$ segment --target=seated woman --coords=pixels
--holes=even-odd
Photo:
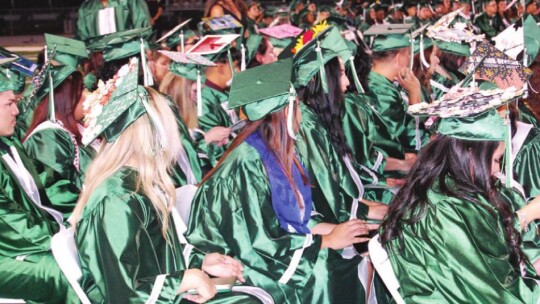
[[[42,100],[36,110],[31,124],[23,141],[24,146],[29,156],[36,161],[36,168],[53,208],[63,213],[65,219],[69,218],[78,199],[84,180],[86,170],[96,153],[92,146],[85,146],[81,144],[81,137],[83,113],[82,107],[83,95],[83,78],[80,72],[75,71],[70,76],[62,73],[55,74],[55,78],[66,77],[54,91],[55,109],[55,120],[48,120],[49,108],[49,94]]]
[[[164,128],[175,124],[175,117],[163,95],[150,88],[144,88],[137,85],[137,60],[132,60],[130,64],[120,70],[118,79],[111,81],[121,85],[117,88],[110,84],[112,95],[109,100],[96,98],[93,104],[89,104],[89,126],[83,135],[83,142],[87,142],[100,135],[104,137],[103,147],[89,168],[83,192],[72,217],[73,223],[76,227],[76,240],[83,273],[81,285],[93,303],[178,303],[182,297],[197,302],[203,302],[215,297],[216,287],[208,275],[220,277],[236,277],[243,282],[242,267],[236,260],[217,254],[206,255],[202,263],[202,269],[188,269],[182,254],[185,248],[181,243],[183,235],[177,232],[180,228],[177,214],[174,209],[175,189],[168,172],[175,163],[180,147],[179,135],[176,128]],[[241,301],[248,299],[240,294],[236,300]],[[103,104],[102,111],[95,110]],[[116,95],[115,91],[126,93]],[[197,294],[184,294],[189,291]]]
[[[249,69],[236,75],[231,92],[231,108],[240,107],[249,120],[248,124],[234,140],[224,156],[217,165],[203,180],[193,204],[187,237],[191,244],[203,251],[216,251],[238,258],[244,266],[244,276],[248,284],[260,287],[270,293],[275,303],[362,303],[366,297],[358,276],[358,266],[362,258],[358,256],[343,261],[338,250],[367,240],[364,236],[375,227],[357,219],[337,225],[323,222],[311,211],[316,211],[313,205],[309,178],[294,151],[293,133],[297,132],[300,115],[297,101],[290,88],[291,60],[283,60]]]
[[[451,117],[440,120],[435,139],[422,150],[406,182],[392,202],[386,219],[381,226],[381,243],[387,248],[392,266],[400,284],[400,293],[406,302],[425,303],[537,303],[540,294],[540,290],[534,278],[536,274],[520,248],[521,237],[514,227],[516,220],[508,204],[499,199],[492,183],[492,173],[499,171],[499,163],[504,151],[506,128],[495,109],[464,118]],[[534,212],[525,212],[523,223],[529,223]],[[530,206],[540,209],[536,203]]]

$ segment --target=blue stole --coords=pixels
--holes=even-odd
[[[310,185],[305,185],[299,170],[294,164],[292,167],[292,176],[294,181],[303,200],[304,210],[301,210],[295,194],[291,185],[285,173],[279,163],[274,151],[268,148],[262,139],[259,130],[248,136],[245,141],[257,150],[265,167],[267,173],[271,194],[272,205],[281,228],[290,233],[305,234],[311,233],[307,225],[309,221],[312,209],[312,198]],[[303,165],[301,169],[305,170]]]

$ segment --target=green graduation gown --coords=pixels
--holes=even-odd
[[[403,98],[399,89],[395,87],[393,83],[385,77],[371,70],[368,77],[368,84],[369,90],[368,94],[373,102],[374,108],[384,120],[385,126],[390,134],[399,140],[405,152],[411,152],[415,150],[416,144],[416,126],[415,119],[407,113],[407,105]],[[396,153],[396,151],[385,151],[392,157],[402,159],[403,155]],[[420,135],[420,142],[423,138],[423,135]],[[392,138],[386,140],[392,141]]]
[[[460,81],[452,73],[448,72],[452,78],[452,80],[436,72],[431,76],[430,82],[431,92],[431,97],[433,102],[439,99],[452,87]]]
[[[392,266],[400,284],[399,291],[406,303],[537,303],[540,291],[534,279],[520,277],[520,270],[510,264],[508,247],[504,233],[502,220],[496,210],[483,198],[479,197],[480,203],[475,203],[441,195],[430,189],[428,196],[430,204],[421,220],[412,226],[406,225],[402,227],[404,250],[400,250],[396,239],[390,242],[389,254]]]
[[[90,146],[86,147],[81,144],[77,144],[74,137],[72,138],[70,132],[63,128],[58,124],[47,121],[37,127],[39,128],[25,140],[24,146],[28,154],[35,162],[37,171],[40,179],[50,200],[53,208],[63,213],[65,220],[70,216],[76,204],[83,185],[85,173],[88,166],[97,152]]]
[[[202,131],[206,132],[214,127],[219,126],[228,127],[232,126],[232,121],[226,110],[222,106],[223,103],[228,102],[229,96],[224,93],[209,87],[210,86],[204,86],[201,92],[203,107],[203,115],[198,118],[198,126]],[[212,143],[208,145],[205,141],[203,136],[198,136],[196,139],[196,144],[198,149],[205,153],[211,166],[214,166],[226,149],[226,147],[219,147]]]
[[[215,173],[199,189],[193,202],[187,238],[190,243],[204,252],[218,252],[232,256],[240,260],[244,266],[244,274],[247,284],[259,287],[270,293],[276,303],[363,303],[364,291],[358,279],[357,267],[361,259],[358,255],[349,260],[343,260],[338,252],[327,249],[321,250],[321,237],[316,235],[304,235],[288,233],[280,227],[272,206],[270,189],[264,165],[258,151],[245,141],[232,151]],[[303,248],[296,268],[292,262],[295,251]],[[309,226],[312,227],[320,221],[312,217]]]
[[[158,295],[155,303],[179,303],[182,298],[177,295],[186,267],[182,254],[183,248],[176,234],[172,217],[170,217],[167,232],[168,241],[163,237],[161,221],[149,199],[136,187],[137,171],[130,167],[124,167],[105,180],[93,193],[83,211],[82,217],[76,228],[76,239],[83,275],[81,285],[93,303],[145,303],[153,291]],[[217,296],[216,302],[221,302],[226,298],[230,298],[230,303],[243,303],[250,299],[248,296],[233,293]],[[159,275],[165,275],[163,284],[159,284]]]
[[[25,189],[17,176],[20,172],[13,171],[8,160],[10,146],[15,148],[22,162],[33,180],[36,194],[44,205],[48,203],[48,199],[32,162],[26,154],[18,141],[0,137],[0,260],[0,298],[24,299],[29,303],[75,303],[75,294],[68,295],[69,285],[54,259],[50,250],[50,242],[52,235],[58,231],[59,225],[50,215],[34,203],[31,195]]]
[[[540,129],[518,122],[516,134],[512,141],[513,148],[519,145],[519,151],[512,151],[515,156],[513,163],[513,167],[515,174],[514,179],[521,184],[524,188],[527,198],[534,197],[540,195],[540,157]],[[526,131],[526,134],[520,134]],[[517,137],[522,138],[520,141]]]
[[[474,25],[480,29],[481,33],[485,34],[487,40],[491,40],[491,38],[495,37],[499,33],[498,29],[500,28],[502,22],[498,16],[496,14],[495,16],[490,18],[484,11],[483,13],[477,16],[474,20]]]
[[[330,141],[330,134],[323,125],[319,117],[305,104],[301,102],[300,107],[302,115],[302,120],[300,124],[300,133],[295,144],[299,157],[309,174],[312,187],[312,195],[314,210],[323,215],[325,222],[337,224],[344,222],[350,219],[353,206],[353,200],[359,197],[360,193],[358,188],[354,182],[348,169],[341,156],[340,157]],[[365,219],[368,213],[368,208],[365,204],[359,203],[357,210],[354,216]]]
[[[78,11],[77,30],[76,35],[77,39],[86,40],[93,37],[100,36],[98,20],[99,11],[105,8],[114,8],[114,12],[116,21],[116,29],[118,32],[123,31],[151,26],[150,21],[151,17],[145,0],[108,0],[108,3],[106,7],[103,6],[100,0],[86,0],[80,7]]]

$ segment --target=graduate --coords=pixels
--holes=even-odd
[[[490,40],[498,34],[502,25],[503,27],[502,21],[497,13],[497,0],[483,0],[483,12],[476,16],[473,23],[480,31],[480,33],[485,34],[487,40]]]
[[[524,229],[536,215],[529,209],[518,211],[518,216],[513,214],[510,205],[500,199],[492,183],[491,176],[500,170],[500,160],[504,152],[504,142],[507,135],[507,127],[497,112],[492,109],[480,113],[476,112],[443,118],[438,124],[435,139],[423,149],[406,182],[391,204],[388,216],[381,226],[381,242],[388,252],[392,266],[400,284],[399,292],[406,302],[463,303],[537,303],[540,294],[540,290],[535,280],[536,273],[520,247],[521,237],[515,227],[518,222]],[[538,210],[538,204],[530,204],[533,210]]]
[[[184,247],[181,243],[182,234],[177,232],[181,224],[175,209],[175,187],[167,171],[175,164],[181,145],[177,129],[164,127],[175,124],[175,117],[166,99],[155,90],[137,85],[138,59],[132,58],[128,65],[121,68],[116,78],[108,82],[96,95],[104,98],[87,99],[89,125],[82,137],[85,144],[100,136],[104,138],[103,146],[88,170],[85,187],[71,220],[76,229],[76,242],[83,274],[81,285],[93,303],[119,303],[134,302],[157,303],[178,303],[183,298],[200,303],[207,301],[216,295],[216,287],[208,275],[219,277],[236,277],[243,282],[242,266],[238,261],[218,254],[208,254],[202,261],[202,269],[189,269],[183,255]],[[236,298],[241,303],[249,297],[240,295]],[[236,295],[229,293],[223,297]]]
[[[300,162],[294,151],[294,142],[301,117],[297,100],[291,86],[291,58],[244,71],[236,75],[231,92],[231,107],[240,107],[250,122],[235,139],[219,163],[203,180],[193,202],[187,238],[190,243],[202,251],[216,251],[238,258],[244,266],[244,275],[247,284],[262,288],[271,295],[275,303],[363,303],[366,295],[358,278],[358,266],[363,258],[356,256],[344,261],[337,250],[367,240],[363,237],[374,226],[356,218],[341,224],[324,223],[313,204],[308,172]]]
[[[76,38],[80,40],[86,41],[92,38],[117,32],[140,28],[151,27],[150,22],[151,18],[146,1],[142,0],[132,0],[128,1],[122,0],[87,0],[81,4],[78,13]]]
[[[0,190],[0,253],[0,298],[22,299],[35,303],[78,303],[77,298],[53,257],[50,248],[51,237],[60,229],[64,229],[62,213],[50,208],[50,203],[32,161],[27,155],[19,141],[12,136],[15,128],[16,117],[19,112],[14,92],[21,92],[26,79],[8,63],[4,62],[0,68],[0,135],[0,182],[2,186]]]
[[[372,49],[373,66],[368,76],[367,94],[372,98],[374,108],[384,120],[385,125],[379,127],[385,127],[393,138],[388,139],[384,143],[393,143],[395,138],[399,141],[399,145],[386,145],[381,147],[389,156],[399,159],[404,159],[407,152],[414,152],[420,148],[425,138],[414,118],[407,113],[407,106],[421,102],[421,87],[419,81],[409,68],[411,59],[411,40],[407,29],[390,27],[390,30],[376,31],[374,33],[383,33],[375,36]],[[378,29],[373,26],[373,30]]]
[[[81,134],[83,129],[82,120],[84,116],[82,106],[84,98],[83,91],[84,87],[82,74],[76,70],[78,63],[78,54],[86,55],[86,47],[82,42],[58,36],[46,35],[47,44],[52,60],[62,65],[51,67],[51,76],[56,87],[51,94],[46,94],[33,113],[33,120],[23,140],[23,144],[29,156],[36,161],[36,169],[41,181],[52,204],[53,208],[63,213],[65,220],[69,217],[78,199],[84,180],[86,169],[97,152],[94,146],[84,146],[81,142]],[[50,92],[48,73],[37,78],[42,86],[48,87],[47,93]]]

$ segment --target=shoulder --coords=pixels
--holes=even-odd
[[[222,5],[218,3],[214,5],[213,5],[210,10],[210,17],[219,17],[224,15],[224,9]]]

